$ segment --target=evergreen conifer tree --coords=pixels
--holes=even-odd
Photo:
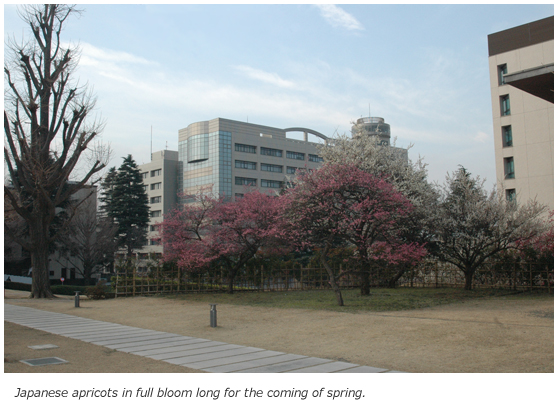
[[[140,248],[145,245],[147,238],[147,230],[149,219],[148,197],[143,185],[142,177],[139,168],[129,154],[118,169],[111,168],[103,183],[104,192],[102,197],[104,213],[118,225],[117,238],[120,247],[125,247],[130,257],[134,249]]]

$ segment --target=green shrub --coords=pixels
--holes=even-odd
[[[109,298],[110,288],[105,285],[106,284],[100,283],[95,286],[89,287],[86,291],[86,295],[89,299],[96,300]]]
[[[51,290],[53,294],[62,295],[67,295],[71,296],[75,295],[75,292],[79,290],[80,294],[84,294],[88,288],[88,287],[84,286],[66,285],[51,285]]]
[[[18,290],[27,291],[31,292],[31,284],[27,284],[10,281],[9,282],[5,281],[4,286],[5,289],[10,290]]]

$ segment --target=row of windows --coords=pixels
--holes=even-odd
[[[262,171],[274,172],[279,173],[283,173],[283,166],[270,164],[261,163],[261,165],[260,166]]]
[[[284,186],[284,182],[280,181],[264,179],[260,179],[260,186],[267,188],[281,188]],[[257,179],[253,178],[235,177],[235,185],[244,186],[257,186]]]
[[[162,199],[162,196],[158,196],[154,197],[151,197],[150,199],[150,203],[152,204],[161,203]]]
[[[240,152],[255,154],[257,153],[257,146],[235,143],[235,151]],[[263,155],[277,157],[283,157],[283,150],[263,147],[260,147],[260,154]],[[286,151],[286,158],[304,161],[306,156],[304,153],[291,151]],[[323,160],[321,157],[313,154],[308,154],[308,160],[312,162],[322,162]]]
[[[235,160],[235,168],[253,170],[257,170],[257,162],[244,161],[240,160]],[[261,170],[270,172],[283,173],[283,166],[261,163]],[[290,166],[286,166],[286,174],[295,174],[298,169],[301,168]]]
[[[262,155],[278,157],[283,157],[283,151],[278,149],[267,148],[265,147],[261,147],[260,150],[260,154]]]
[[[143,180],[147,179],[149,176],[152,177],[156,177],[161,175],[161,173],[162,169],[155,169],[157,170],[153,170],[150,172],[145,172],[141,173],[141,176]]]
[[[235,151],[240,152],[251,153],[255,154],[256,152],[256,146],[247,145],[243,144],[235,143]]]

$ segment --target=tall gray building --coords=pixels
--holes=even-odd
[[[296,127],[284,129],[218,118],[194,123],[179,131],[179,159],[182,163],[183,170],[179,180],[179,185],[186,196],[207,192],[232,198],[242,197],[247,190],[278,191],[283,187],[289,175],[294,175],[297,169],[302,168],[314,169],[320,165],[322,158],[318,155],[321,144],[307,141],[309,133],[325,140],[329,139],[321,133],[305,128]],[[287,132],[304,132],[304,140],[286,138]]]

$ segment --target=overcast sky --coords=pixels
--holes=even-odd
[[[82,53],[78,74],[82,83],[88,82],[98,97],[97,112],[107,122],[102,138],[111,143],[114,154],[111,165],[119,166],[122,157],[130,153],[139,164],[149,162],[152,127],[154,151],[165,149],[177,150],[178,130],[192,123],[219,117],[282,128],[298,126],[311,128],[329,136],[335,133],[349,133],[352,121],[367,115],[383,117],[390,126],[399,146],[414,145],[410,152],[411,160],[421,155],[428,165],[430,180],[441,182],[447,173],[462,165],[486,179],[489,187],[496,183],[486,35],[553,15],[553,5],[544,5],[162,5],[83,5],[83,16],[68,21],[63,39],[80,45]],[[30,37],[12,5],[4,7],[4,36]]]

